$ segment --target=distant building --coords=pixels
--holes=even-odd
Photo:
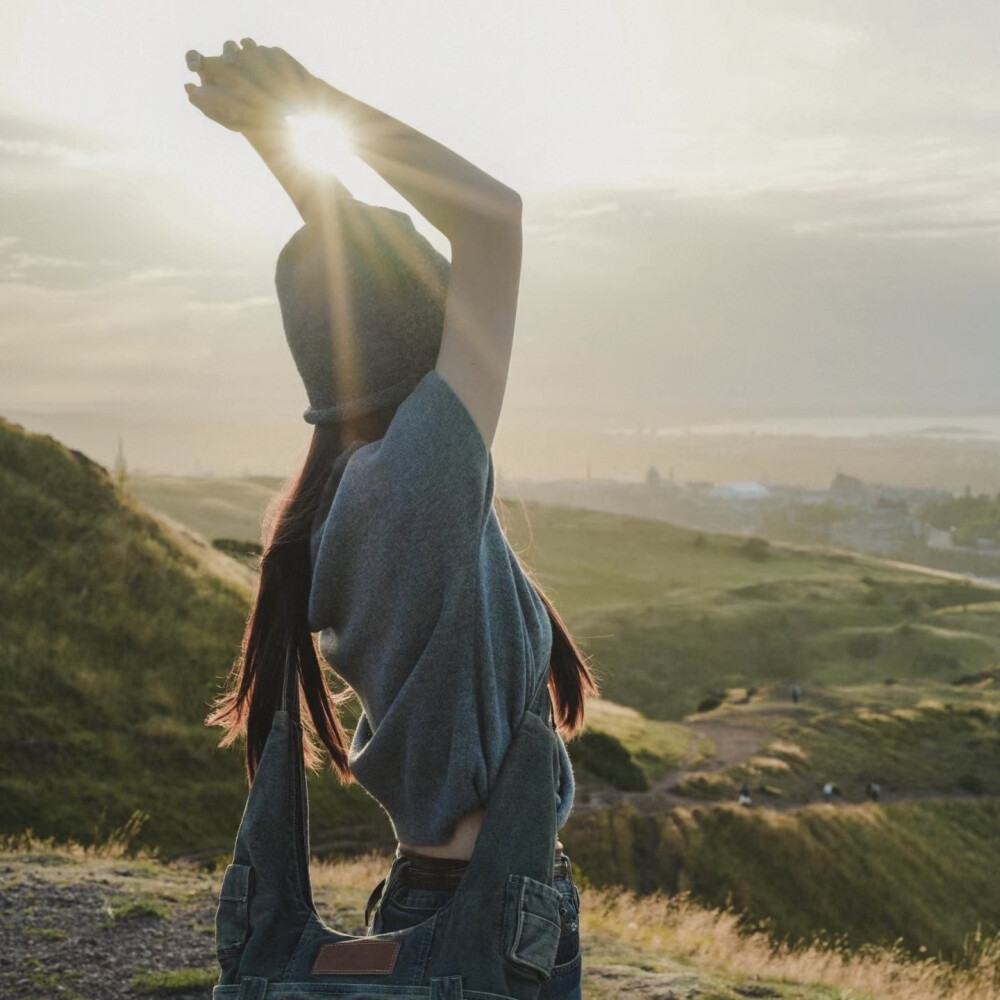
[[[870,487],[859,478],[838,472],[835,476],[828,491],[828,500],[831,504],[850,507],[867,506],[871,504],[875,498]]]
[[[731,482],[716,486],[710,491],[710,496],[717,499],[743,501],[762,501],[771,499],[772,491],[768,487],[756,482]]]

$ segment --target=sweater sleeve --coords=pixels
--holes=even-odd
[[[370,662],[413,663],[419,647],[437,621],[442,604],[456,601],[476,568],[479,546],[493,500],[493,466],[482,437],[461,400],[438,373],[432,370],[399,407],[384,437],[352,453],[326,516],[313,535],[313,573],[309,612],[311,630],[334,629],[338,639],[338,671],[360,657]],[[386,679],[389,688],[396,688],[405,678]]]

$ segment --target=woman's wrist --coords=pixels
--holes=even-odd
[[[356,108],[363,107],[361,103],[344,92],[336,88],[321,78],[313,76],[307,92],[308,97],[313,109],[318,113],[327,114],[344,119],[344,125],[354,125],[357,117]]]
[[[242,129],[241,132],[247,140],[258,152],[276,150],[287,148],[291,140],[291,132],[286,118],[278,117],[266,122],[261,122]]]

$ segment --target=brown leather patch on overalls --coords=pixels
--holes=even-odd
[[[320,949],[311,971],[313,975],[340,973],[371,974],[388,974],[393,971],[400,947],[400,941],[359,941],[326,944]]]

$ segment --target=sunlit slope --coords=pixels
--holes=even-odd
[[[231,846],[247,791],[238,754],[216,749],[218,735],[201,724],[238,649],[249,600],[244,570],[234,564],[220,577],[222,557],[167,529],[125,498],[101,467],[53,442],[0,421],[0,722],[0,832],[17,832],[31,826],[39,834],[88,842],[125,823],[136,809],[150,816],[137,841],[173,853],[227,851]],[[351,838],[364,838],[366,829],[385,835],[375,806],[357,789],[342,790],[327,778],[314,796],[316,823],[335,842],[338,829]]]
[[[890,805],[816,805],[794,812],[726,807],[679,809],[663,816],[641,816],[627,806],[573,819],[563,835],[575,861],[600,884],[623,885],[642,890],[687,891],[704,906],[732,906],[747,927],[765,924],[776,936],[792,941],[821,934],[842,938],[852,947],[874,943],[888,945],[898,939],[915,953],[920,947],[955,958],[979,925],[988,934],[1000,929],[1000,898],[994,890],[1000,879],[1000,804],[995,800],[904,801]]]
[[[514,546],[547,589],[585,651],[593,656],[607,697],[658,719],[679,720],[723,689],[800,681],[838,685],[920,678],[951,681],[1000,661],[1000,617],[992,607],[978,613],[977,603],[997,600],[998,590],[854,555],[778,546],[734,536],[702,534],[662,523],[576,509],[506,504],[507,531]]]
[[[952,681],[1000,661],[1000,616],[995,607],[979,605],[1000,598],[1000,591],[862,556],[757,543],[736,536],[705,535],[666,524],[604,513],[505,501],[502,513],[512,544],[553,597],[584,650],[594,657],[608,699],[637,708],[651,718],[677,721],[723,689],[808,681],[837,685],[912,679]],[[129,489],[149,504],[209,537],[258,538],[259,516],[278,484],[277,480],[158,479],[131,479]]]
[[[127,491],[148,508],[161,511],[208,539],[227,538],[254,541],[259,540],[263,515],[280,488],[282,480],[271,477],[252,477],[228,478],[149,477],[129,477]]]

